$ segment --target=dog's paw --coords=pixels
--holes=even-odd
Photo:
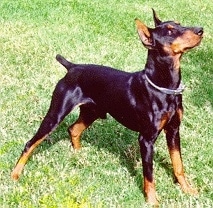
[[[159,200],[157,195],[155,194],[150,194],[146,196],[146,201],[148,204],[153,206],[154,207],[159,207]]]
[[[11,178],[15,181],[17,181],[18,180],[20,175],[14,171],[11,173]]]
[[[189,185],[186,187],[182,187],[183,192],[190,195],[194,196],[198,196],[199,193],[197,189],[192,187]]]
[[[197,189],[192,187],[186,180],[186,183],[185,184],[181,186],[182,191],[187,194],[194,196],[197,196],[199,194]]]

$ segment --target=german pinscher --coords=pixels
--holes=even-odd
[[[183,53],[188,50],[193,48],[201,42],[203,35],[203,28],[199,27],[183,27],[179,23],[172,21],[161,22],[153,9],[153,15],[155,27],[151,29],[137,19],[135,20],[138,33],[143,45],[148,49],[148,55],[146,64],[144,70],[133,73],[129,73],[105,66],[86,64],[75,64],[68,61],[60,55],[56,56],[57,61],[63,65],[67,70],[67,74],[58,83],[53,93],[52,99],[50,107],[37,132],[33,138],[27,142],[23,151],[12,173],[12,178],[16,180],[18,179],[29,157],[33,151],[60,123],[76,106],[80,107],[80,115],[76,122],[69,127],[68,130],[74,149],[80,149],[80,137],[83,131],[91,125],[98,118],[105,119],[107,112],[125,127],[140,133],[138,138],[142,160],[144,181],[144,193],[147,201],[151,204],[157,205],[158,201],[156,195],[155,183],[153,173],[153,164],[154,144],[160,132],[164,130],[175,176],[183,191],[194,195],[196,192],[185,179],[183,166],[181,157],[179,129],[183,113],[182,98],[183,86],[181,82],[180,60]]]

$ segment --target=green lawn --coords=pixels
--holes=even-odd
[[[107,1],[101,0],[20,0],[16,1],[0,0],[0,7],[0,152],[0,207],[11,208],[46,207],[57,208],[104,207],[135,208],[147,206],[142,194],[141,161],[138,149],[137,134],[126,129],[109,117],[105,121],[98,120],[83,136],[82,143],[83,147],[81,151],[76,152],[71,148],[69,139],[66,129],[77,117],[77,111],[67,117],[57,130],[51,135],[52,143],[44,142],[35,152],[25,167],[23,174],[18,182],[12,182],[10,174],[25,144],[33,135],[37,129],[49,106],[51,95],[57,81],[63,77],[67,71],[55,61],[55,56],[58,52],[75,63],[93,63],[106,65],[129,71],[134,71],[143,69],[146,59],[146,51],[140,42],[135,29],[134,18],[137,17],[153,28],[152,12],[151,7],[155,9],[162,20],[176,20],[185,25],[204,26],[205,36],[200,46],[183,56],[182,63],[182,74],[184,83],[187,87],[183,95],[185,111],[184,118],[181,128],[183,158],[188,179],[199,191],[199,197],[193,197],[183,194],[178,186],[173,183],[172,172],[164,135],[160,136],[156,143],[155,168],[155,175],[158,193],[162,207],[187,207],[207,208],[213,205],[213,101],[213,40],[212,35],[213,21],[213,2],[208,0],[201,1],[197,0],[156,1],[132,0],[111,0]]]

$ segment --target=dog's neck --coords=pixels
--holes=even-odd
[[[181,81],[181,77],[180,62],[181,54],[179,54],[172,56],[164,55],[160,55],[159,51],[155,50],[150,50],[148,51],[148,55],[147,62],[145,68],[145,72],[146,74],[153,83],[161,87],[167,88],[170,89],[177,89],[179,86]]]

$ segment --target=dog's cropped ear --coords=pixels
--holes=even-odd
[[[138,33],[141,40],[144,46],[149,49],[152,49],[153,45],[153,43],[150,33],[149,29],[150,31],[150,29],[139,20],[136,17],[135,21]]]
[[[153,17],[155,25],[155,27],[156,27],[161,24],[162,21],[158,19],[160,18],[157,17],[157,15],[154,9],[152,8],[153,13]]]

